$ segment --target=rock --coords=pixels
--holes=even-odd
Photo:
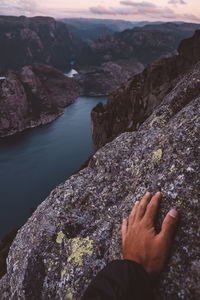
[[[199,39],[200,35],[200,31],[196,31],[196,32],[192,39],[184,40],[179,47],[179,55],[158,60],[151,64],[141,73],[129,79],[129,81],[123,85],[116,91],[111,94],[105,107],[99,105],[94,108],[91,115],[92,117],[92,128],[93,152],[97,151],[102,146],[121,133],[127,131],[136,130],[140,125],[154,110],[157,105],[160,104],[164,96],[175,88],[180,76],[181,76],[195,63],[200,59],[200,44]],[[193,88],[189,93],[188,97],[191,97],[190,93],[194,95],[199,92]],[[191,81],[188,78],[190,86]]]
[[[127,81],[131,75],[131,74],[132,73],[127,71],[117,64],[111,63],[113,62],[109,62],[103,64],[99,67],[94,68],[89,72],[84,73],[81,77],[84,83],[84,95],[89,96],[103,96],[108,95],[115,90],[123,83]]]
[[[100,37],[89,45],[83,48],[76,62],[77,67],[82,68],[90,66],[98,66],[106,62],[110,61],[117,63],[124,68],[126,64],[130,70],[132,68],[133,73],[137,74],[138,64],[145,66],[150,63],[159,58],[173,55],[177,53],[177,48],[182,39],[187,38],[193,35],[196,29],[200,29],[200,24],[191,24],[187,23],[181,24],[165,23],[163,24],[151,24],[140,28],[138,27],[125,30],[122,32],[116,33],[112,35],[105,35]]]
[[[3,70],[18,70],[27,65],[35,63],[41,63],[48,64],[60,69],[66,69],[70,68],[71,62],[74,58],[78,50],[74,39],[66,24],[56,21],[52,18],[48,17],[38,17],[28,18],[23,16],[19,17],[4,16],[0,16],[0,42],[1,46],[0,57],[0,65]]]
[[[6,269],[6,259],[8,255],[9,250],[14,238],[15,238],[16,235],[19,228],[20,227],[15,227],[17,228],[13,228],[10,232],[3,236],[1,240],[0,241],[0,278],[2,278],[4,274],[5,275],[7,270]]]
[[[82,90],[77,80],[67,77],[59,71],[49,66],[40,64],[35,64],[33,65],[24,67],[20,72],[9,72],[4,80],[0,80],[0,137],[4,137],[24,130],[30,128],[49,123],[62,114],[63,108],[73,103],[82,92]]]
[[[179,78],[173,88],[163,96],[161,103],[156,106],[153,112],[137,131],[123,133],[110,143],[106,145],[93,155],[88,167],[78,173],[52,191],[48,198],[40,205],[29,220],[19,231],[11,247],[7,261],[7,274],[0,280],[0,292],[2,300],[7,299],[80,299],[84,291],[94,276],[110,261],[116,258],[120,258],[121,248],[120,225],[123,217],[127,217],[135,201],[139,200],[148,189],[154,194],[158,189],[162,191],[163,195],[158,216],[156,220],[156,230],[160,229],[161,223],[168,210],[172,207],[176,207],[180,215],[180,219],[168,264],[165,268],[155,289],[156,299],[177,300],[175,299],[196,300],[200,298],[200,289],[198,279],[200,275],[200,265],[199,238],[200,234],[199,219],[200,208],[199,204],[200,194],[199,190],[200,182],[200,150],[199,146],[200,130],[200,62],[187,73]]]

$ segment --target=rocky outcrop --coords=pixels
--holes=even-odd
[[[127,81],[130,77],[131,76],[131,72],[129,72],[118,65],[111,62],[110,62],[102,64],[103,65],[99,67],[93,68],[90,72],[85,72],[81,77],[82,82],[83,80],[84,90],[84,95],[89,96],[103,96],[108,95],[115,90],[123,83]]]
[[[35,63],[42,63],[51,65],[60,69],[65,69],[70,68],[71,60],[75,57],[77,50],[73,37],[67,26],[64,23],[55,21],[53,18],[47,17],[39,17],[27,18],[23,16],[19,17],[0,16],[0,42],[1,46],[0,53],[0,67],[5,70],[11,69],[12,70],[18,70],[27,65]]]
[[[182,41],[178,49],[179,55],[158,60],[150,65],[141,73],[135,76],[117,90],[111,94],[105,107],[101,104],[99,104],[92,110],[92,121],[93,151],[94,152],[106,143],[118,135],[123,132],[137,129],[140,125],[154,110],[157,105],[161,103],[163,96],[170,92],[176,85],[179,78],[183,74],[195,63],[200,59],[200,31],[196,31],[195,35],[192,38]],[[199,92],[194,90],[193,93],[197,93]],[[188,97],[191,97],[189,92]]]
[[[72,78],[68,78],[59,71],[46,65],[38,64],[24,67],[20,72],[9,72],[6,77],[0,80],[0,137],[8,136],[26,129],[49,123],[62,114],[63,108],[69,105],[75,101],[77,97],[81,94],[82,90],[78,82]]]
[[[110,61],[117,63],[123,67],[127,65],[133,70],[134,74],[136,74],[135,69],[138,63],[144,66],[159,58],[173,55],[177,53],[177,48],[182,39],[192,36],[194,34],[195,30],[200,28],[200,25],[196,24],[188,24],[186,23],[182,24],[164,23],[166,24],[149,25],[139,28],[128,29],[122,32],[100,37],[82,50],[81,54],[78,58],[77,63],[77,67],[84,68],[93,65],[100,65],[103,63]]]
[[[135,201],[139,200],[148,189],[153,193],[160,189],[164,193],[156,223],[158,231],[162,221],[170,207],[176,207],[180,215],[180,221],[168,264],[165,268],[155,289],[156,300],[169,300],[174,299],[197,300],[200,296],[200,291],[198,279],[200,275],[199,229],[199,217],[200,153],[199,149],[200,133],[200,63],[180,77],[170,91],[163,95],[161,103],[155,108],[153,113],[140,127],[138,131],[124,133],[98,151],[91,159],[88,167],[73,176],[63,184],[59,185],[39,207],[25,225],[19,231],[11,247],[7,261],[7,274],[0,280],[0,291],[1,299],[24,299],[28,300],[37,299],[80,299],[91,280],[111,259],[120,258],[121,249],[120,226],[123,217],[128,215]]]

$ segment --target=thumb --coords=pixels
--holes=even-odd
[[[171,209],[166,216],[164,220],[162,225],[161,234],[165,241],[168,245],[169,246],[170,246],[174,233],[178,219],[178,213],[175,209]]]

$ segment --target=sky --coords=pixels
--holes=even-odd
[[[200,0],[151,0],[147,1],[117,0],[0,0],[0,15],[16,15],[37,16],[35,15],[51,16],[57,18],[71,17],[72,18],[78,17],[87,18],[96,18],[119,19],[134,21],[163,21],[167,22],[174,21],[183,21],[196,23],[200,23]]]

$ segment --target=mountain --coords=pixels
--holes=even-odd
[[[108,95],[119,87],[130,78],[131,74],[131,73],[124,69],[120,66],[111,62],[103,63],[101,67],[96,67],[87,72],[84,72],[80,73],[79,77],[83,87],[85,96],[108,96]]]
[[[143,26],[147,24],[149,22],[135,22],[135,23],[128,21],[120,20],[106,19],[102,19],[82,18],[63,18],[65,19],[61,19],[61,21],[67,23],[65,24],[70,24],[80,30],[92,30],[93,26],[95,28],[101,28],[103,25],[105,29],[106,28],[107,28],[113,32],[123,31],[124,30],[129,28],[133,28],[135,26]]]
[[[98,24],[86,22],[77,21],[77,22],[72,21],[69,19],[62,19],[61,21],[66,24],[69,29],[73,35],[77,40],[77,42],[81,42],[86,45],[85,46],[91,42],[91,41],[96,39],[102,35],[109,35],[114,33],[115,31],[111,28],[108,26],[104,24]],[[82,44],[81,47],[83,46]]]
[[[71,177],[52,191],[45,201],[40,205],[27,222],[19,231],[10,249],[7,261],[7,272],[0,282],[0,294],[2,300],[15,299],[74,299],[79,300],[94,276],[111,260],[121,258],[121,240],[120,231],[122,219],[128,216],[135,202],[141,199],[147,190],[154,193],[161,189],[163,195],[156,221],[156,230],[159,231],[164,217],[171,207],[176,207],[180,214],[180,218],[168,263],[155,286],[155,299],[160,300],[167,299],[198,300],[200,295],[199,281],[200,273],[199,262],[200,258],[199,245],[199,217],[200,153],[199,148],[200,134],[200,31],[197,31],[194,37],[181,43],[178,56],[163,59],[150,66],[140,76],[136,76],[112,95],[105,111],[97,112],[99,124],[103,124],[101,134],[107,133],[107,129],[104,125],[110,116],[111,103],[116,116],[111,122],[115,128],[127,120],[141,125],[132,131],[121,134],[115,139],[96,152],[91,158],[87,167]],[[127,130],[127,126],[123,126],[121,130]]]
[[[122,32],[116,33],[113,35],[109,35],[100,37],[88,46],[83,49],[76,63],[77,67],[81,68],[85,68],[89,66],[100,65],[103,63],[110,61],[117,63],[123,67],[128,68],[134,70],[135,63],[139,63],[145,66],[149,63],[160,57],[176,54],[176,50],[181,40],[192,35],[196,29],[200,28],[200,24],[190,24],[184,23],[182,24],[167,23],[161,24],[147,25],[141,28],[128,29]]]
[[[23,16],[19,17],[0,16],[0,69],[7,70],[9,69],[14,70],[18,70],[24,66],[35,63],[42,63],[51,65],[57,68],[66,70],[66,69],[70,68],[70,64],[76,55],[77,49],[72,34],[64,23],[55,21],[53,18],[47,17],[38,17],[28,18]]]
[[[8,72],[5,77],[0,78],[0,137],[3,137],[17,133],[26,129],[49,123],[62,114],[63,108],[73,103],[82,92],[82,89],[77,81],[72,78],[68,78],[59,71],[49,66],[41,64],[35,64],[31,66],[25,66],[18,72]]]
[[[155,107],[163,101],[163,97],[174,89],[177,83],[177,78],[183,74],[188,68],[200,59],[200,31],[197,31],[193,37],[187,40],[182,41],[178,49],[179,55],[158,60],[151,64],[141,73],[135,76],[117,90],[111,94],[105,107],[100,104],[95,107],[92,112],[93,144],[93,150],[94,152],[106,143],[116,137],[119,133],[137,129],[144,120],[154,111]],[[198,94],[199,90],[193,91]],[[188,86],[188,93],[190,93],[190,90]],[[190,98],[190,94],[188,94],[188,100]]]

